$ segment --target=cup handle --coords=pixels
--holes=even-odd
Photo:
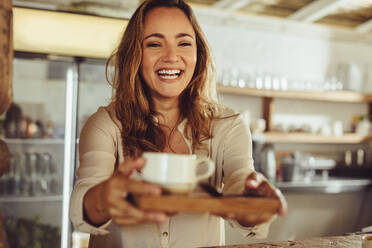
[[[199,181],[207,178],[211,176],[215,170],[215,165],[213,161],[212,162],[209,158],[203,157],[205,158],[197,158],[197,166],[199,166],[203,164],[206,164],[208,166],[208,170],[204,173],[200,175],[196,175],[196,181]]]

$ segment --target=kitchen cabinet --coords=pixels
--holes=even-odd
[[[368,104],[368,113],[372,114],[372,95],[348,91],[311,92],[309,91],[284,91],[266,90],[250,88],[243,88],[219,85],[218,90],[219,93],[238,95],[242,95],[252,97],[258,97],[262,98],[262,116],[267,123],[265,132],[261,135],[253,135],[253,138],[269,143],[306,143],[343,144],[358,144],[372,141],[372,136],[363,136],[353,133],[346,133],[340,136],[315,134],[309,133],[289,133],[273,132],[273,126],[272,119],[274,111],[274,103],[276,98],[281,98],[298,100],[332,102],[357,103],[364,103]]]

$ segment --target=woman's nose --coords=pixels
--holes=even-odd
[[[179,54],[177,53],[177,49],[175,47],[169,46],[167,48],[166,46],[165,52],[163,57],[163,61],[166,62],[177,62],[179,59]]]

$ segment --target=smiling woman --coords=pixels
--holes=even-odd
[[[201,141],[210,138],[210,124],[213,113],[217,106],[216,88],[213,80],[214,70],[208,46],[203,33],[190,7],[182,1],[158,1],[162,3],[157,7],[157,1],[147,1],[137,9],[128,24],[121,41],[117,49],[107,62],[117,68],[111,82],[115,92],[113,103],[118,119],[123,127],[122,134],[122,141],[125,147],[124,154],[132,156],[140,154],[143,150],[160,151],[166,146],[166,134],[161,130],[161,126],[153,125],[152,116],[162,119],[159,123],[171,130],[181,118],[187,118],[186,128],[191,129],[189,134],[194,141],[192,145],[193,152],[201,146]],[[159,98],[169,98],[161,105],[169,114],[165,116],[155,105],[160,103]],[[175,78],[178,72],[172,70],[179,70],[179,76]],[[133,104],[138,109],[133,109]],[[157,97],[153,98],[154,93]]]
[[[114,90],[111,105],[101,108],[89,118],[81,132],[79,147],[80,166],[77,172],[78,176],[71,198],[70,214],[72,222],[78,230],[92,233],[90,247],[194,247],[220,245],[224,244],[223,218],[229,219],[230,224],[246,236],[264,237],[267,233],[270,222],[274,219],[275,213],[228,213],[223,216],[207,212],[197,213],[170,213],[162,211],[149,211],[139,208],[132,200],[134,196],[148,195],[158,197],[165,191],[160,185],[141,180],[140,170],[145,166],[146,161],[141,155],[145,152],[192,154],[214,161],[216,170],[208,180],[212,187],[222,189],[223,194],[240,195],[251,193],[262,196],[276,198],[279,206],[276,213],[283,215],[286,211],[286,203],[281,193],[261,175],[254,171],[252,155],[252,142],[250,132],[240,115],[234,111],[220,105],[216,99],[216,84],[213,79],[214,69],[207,43],[190,7],[182,0],[146,0],[137,9],[129,21],[119,46],[107,62],[107,69],[111,64],[115,70],[111,82]],[[189,194],[201,193],[199,188]]]

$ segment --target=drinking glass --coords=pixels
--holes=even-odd
[[[281,77],[280,80],[280,90],[287,91],[288,89],[288,81],[286,77]]]

